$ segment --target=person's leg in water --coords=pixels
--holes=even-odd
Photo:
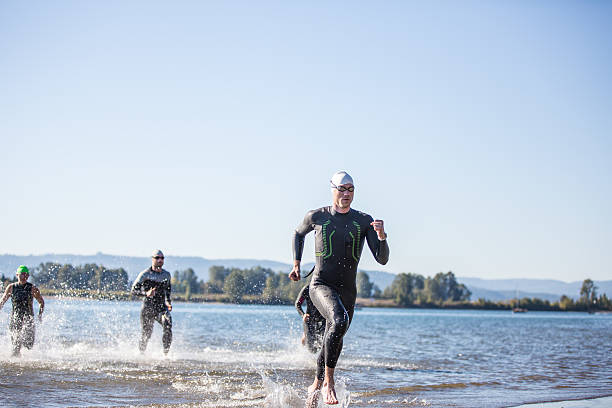
[[[22,345],[28,349],[32,349],[34,344],[35,336],[35,330],[34,319],[29,316],[24,319],[23,326],[21,331],[22,341]]]
[[[163,350],[164,354],[168,354],[172,340],[172,322],[171,315],[166,312],[160,312],[156,317],[156,321],[159,322],[162,327],[163,332],[162,336],[162,340]]]
[[[312,285],[310,291],[311,299],[323,317],[326,321],[326,328],[322,347],[317,362],[317,372],[313,384],[308,388],[309,394],[314,394],[317,390],[322,389],[323,399],[326,404],[337,404],[338,402],[335,391],[334,371],[343,346],[343,337],[348,329],[353,316],[354,306],[354,300],[346,298],[344,303],[337,291],[325,285]]]
[[[22,344],[21,338],[22,338],[21,332],[23,325],[23,319],[17,317],[11,316],[9,324],[9,330],[11,334],[12,352],[12,357],[19,357]]]
[[[314,353],[318,351],[317,345],[316,332],[315,333],[316,322],[311,319],[310,318],[307,322],[303,322],[304,333],[302,337],[302,344],[306,347],[309,352]]]
[[[155,319],[155,312],[149,308],[143,307],[141,310],[140,321],[141,319],[141,339],[139,345],[139,349],[141,353],[145,352],[148,342],[151,336]]]
[[[318,322],[314,330],[315,346],[318,352],[322,346],[326,328],[326,324],[325,320],[321,320],[323,321]]]

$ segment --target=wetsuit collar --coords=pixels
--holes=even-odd
[[[343,216],[344,215],[348,215],[351,211],[351,209],[349,209],[349,211],[345,213],[338,212],[333,205],[331,206],[330,207],[330,211],[331,215],[339,215]]]

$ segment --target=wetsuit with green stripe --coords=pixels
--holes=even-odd
[[[351,208],[348,213],[339,213],[330,206],[308,212],[294,234],[293,244],[294,260],[301,260],[305,237],[310,231],[315,231],[315,247],[316,263],[313,277],[310,284],[310,296],[315,306],[327,322],[322,348],[318,358],[317,377],[323,381],[325,366],[334,368],[342,349],[343,338],[352,320],[357,291],[356,280],[357,267],[366,241],[377,262],[384,265],[388,262],[389,248],[386,240],[381,241],[371,224],[374,219],[369,215]]]

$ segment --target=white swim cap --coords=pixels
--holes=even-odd
[[[338,186],[346,184],[354,184],[352,177],[346,172],[344,171],[339,171],[333,175],[330,181],[333,185],[330,187]]]
[[[164,257],[164,255],[162,251],[158,249],[157,249],[152,252],[152,257],[154,257],[159,256]]]

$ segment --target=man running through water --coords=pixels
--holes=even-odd
[[[321,389],[325,404],[338,404],[335,391],[334,372],[343,344],[343,337],[347,331],[353,316],[356,294],[356,273],[365,240],[378,263],[385,265],[388,260],[389,252],[383,220],[374,220],[370,215],[351,209],[355,188],[351,176],[345,172],[338,172],[331,178],[332,198],[332,205],[308,212],[303,221],[295,231],[293,241],[294,265],[289,277],[296,282],[300,279],[300,266],[305,237],[311,231],[315,230],[315,247],[316,263],[313,277],[310,284],[310,296],[314,305],[326,321],[326,326],[323,345],[318,357],[316,375],[313,383],[308,389],[309,396],[306,406],[315,406]]]
[[[145,352],[147,345],[152,333],[154,322],[156,321],[161,325],[163,330],[162,341],[164,354],[168,354],[172,340],[172,321],[170,313],[172,309],[171,300],[171,278],[170,273],[162,268],[164,261],[164,255],[161,250],[155,250],[152,255],[152,266],[139,274],[132,287],[131,293],[137,296],[144,296],[140,317],[142,332],[139,347],[141,353]]]
[[[29,349],[33,347],[35,336],[35,332],[33,302],[34,297],[38,301],[39,305],[39,310],[38,317],[41,322],[44,309],[44,300],[37,287],[27,281],[29,277],[29,271],[26,266],[22,265],[18,267],[16,274],[18,282],[12,283],[7,286],[3,297],[0,301],[0,310],[4,305],[10,296],[12,299],[12,311],[9,324],[9,331],[11,332],[12,352],[12,356],[20,356],[20,351],[22,347]]]
[[[296,299],[295,306],[303,321],[304,334],[302,335],[301,342],[311,353],[316,353],[321,347],[325,329],[325,321],[312,302],[309,292],[309,285],[305,285],[301,290]],[[306,305],[306,312],[303,312],[302,305],[305,301]]]

